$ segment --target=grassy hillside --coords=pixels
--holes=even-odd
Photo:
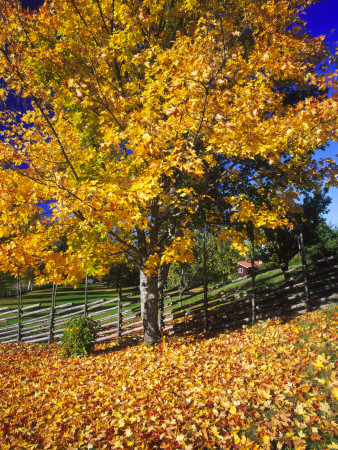
[[[84,303],[85,293],[85,288],[82,283],[77,289],[67,286],[59,286],[57,290],[57,305],[65,303],[72,302],[79,305]],[[52,288],[48,288],[29,292],[23,294],[23,306],[28,306],[41,303],[41,307],[49,307],[51,304],[52,292]],[[92,285],[88,285],[88,302],[103,299],[109,299],[117,297],[117,293],[115,289],[110,289],[101,284],[96,284]],[[276,269],[263,273],[257,275],[256,283],[257,287],[271,283],[275,283],[283,279],[282,273],[280,269]],[[234,288],[244,291],[251,288],[251,278],[245,278],[215,289],[213,293],[225,291],[225,292]],[[17,297],[0,298],[0,307],[9,307],[15,309],[17,308]],[[126,297],[132,294],[132,298],[136,300],[138,296],[138,286],[132,286],[123,289],[123,293]],[[190,290],[190,293],[200,293],[203,298],[203,286],[201,286]],[[172,290],[171,296],[174,301],[178,299],[178,290]],[[274,278],[271,282],[270,277],[279,274],[278,278]],[[210,285],[210,289],[214,286]],[[197,301],[195,297],[193,301]]]
[[[140,345],[120,349],[112,344],[97,345],[93,355],[83,359],[74,357],[64,361],[60,358],[57,346],[44,347],[36,345],[10,344],[0,346],[0,449],[24,448],[63,449],[69,448],[174,449],[333,449],[338,448],[337,417],[338,407],[337,352],[338,307],[304,314],[289,322],[269,321],[237,331],[207,336],[201,335],[166,338],[152,349]]]
[[[57,289],[57,305],[65,303],[72,302],[79,305],[84,304],[85,294],[85,287],[82,283],[77,289],[69,286],[59,286]],[[52,288],[48,288],[44,289],[41,289],[28,292],[23,295],[23,306],[28,306],[40,303],[42,307],[48,307],[51,305],[52,293]],[[94,301],[102,299],[109,299],[117,297],[117,293],[115,289],[106,288],[103,284],[88,285],[88,301]],[[17,297],[7,297],[9,298],[0,299],[0,307],[4,307],[17,308]],[[130,287],[123,290],[124,295],[129,295],[137,289],[137,287]]]

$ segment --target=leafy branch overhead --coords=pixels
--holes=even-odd
[[[191,262],[193,257],[194,223],[202,217],[236,248],[243,249],[248,221],[259,227],[276,227],[287,223],[286,216],[302,187],[315,188],[326,174],[335,183],[336,166],[329,160],[322,169],[313,161],[313,153],[330,139],[337,140],[337,76],[323,72],[331,57],[323,37],[312,37],[303,30],[302,13],[309,0],[198,1],[54,0],[46,3],[37,11],[23,10],[18,0],[0,0],[0,67],[2,108],[0,112],[1,192],[1,269],[15,273],[34,266],[41,280],[75,283],[86,274],[102,276],[114,261],[130,261],[140,269],[144,325],[150,340],[158,338],[157,299],[171,262]],[[13,95],[22,100],[26,110],[16,111],[12,104]],[[61,252],[58,245],[63,239],[67,243]]]

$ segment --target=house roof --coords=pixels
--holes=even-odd
[[[247,259],[244,261],[238,261],[238,264],[243,267],[247,268],[251,268],[252,266],[251,261],[248,261]],[[259,267],[260,266],[260,262],[258,261],[254,261],[254,265],[255,267]]]

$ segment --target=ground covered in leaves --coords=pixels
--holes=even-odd
[[[292,449],[338,449],[337,406],[338,402],[337,359],[337,343],[338,307],[302,315],[291,321],[283,323],[273,320],[240,330],[207,337],[201,335],[167,338],[150,350],[142,345],[120,348],[111,343],[97,346],[91,357],[62,359],[56,346],[45,347],[37,345],[17,344],[0,346],[0,449],[70,448],[175,449]]]

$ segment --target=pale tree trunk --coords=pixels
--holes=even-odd
[[[151,275],[147,276],[141,268],[140,273],[140,290],[141,310],[141,314],[143,323],[144,337],[144,341],[146,345],[152,345],[160,340],[161,334],[158,323],[158,301],[159,297],[158,280],[158,276],[157,272]]]

